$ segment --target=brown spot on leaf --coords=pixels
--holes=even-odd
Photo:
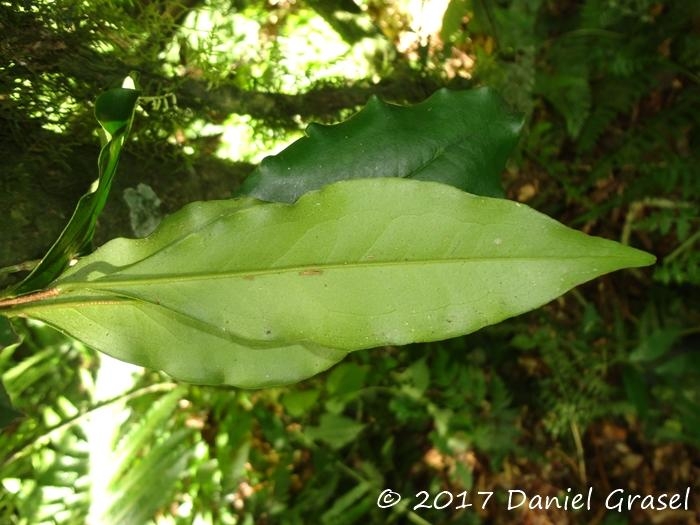
[[[317,276],[323,274],[323,270],[314,268],[310,268],[299,272],[300,277],[301,276]]]

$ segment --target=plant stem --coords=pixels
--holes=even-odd
[[[7,274],[17,273],[24,271],[30,271],[41,261],[38,259],[36,260],[31,260],[1,268],[0,269],[0,276]]]
[[[0,300],[0,310],[23,304],[25,304],[57,296],[59,291],[53,287],[52,289],[44,290],[23,295],[16,297]]]
[[[700,239],[700,230],[699,230],[689,237],[672,252],[664,258],[664,264],[668,263],[675,259],[682,253],[692,247],[695,242]]]
[[[580,433],[579,428],[575,420],[570,422],[570,426],[576,449],[577,456],[578,460],[578,465],[579,475],[581,480],[584,485],[587,483],[587,479],[585,459],[585,454]]]

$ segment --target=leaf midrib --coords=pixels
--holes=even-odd
[[[263,277],[269,275],[289,273],[310,278],[322,276],[326,271],[345,270],[369,267],[389,267],[426,266],[430,267],[443,265],[480,263],[502,261],[508,262],[555,261],[583,260],[587,259],[600,261],[613,260],[625,261],[634,258],[634,254],[626,257],[617,255],[581,255],[579,256],[540,256],[518,257],[507,256],[497,257],[473,257],[461,259],[429,259],[398,261],[367,261],[347,263],[308,264],[264,269],[241,269],[219,272],[195,272],[183,273],[130,275],[120,279],[118,274],[112,274],[90,281],[67,281],[57,284],[56,288],[60,290],[77,289],[83,286],[89,288],[107,288],[116,284],[126,286],[153,283],[171,283],[202,280],[236,278],[253,280],[258,277]],[[596,267],[593,271],[600,270]],[[315,272],[307,274],[303,272]]]

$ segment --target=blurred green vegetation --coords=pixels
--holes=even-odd
[[[229,197],[261,158],[296,139],[310,121],[336,122],[355,112],[373,94],[394,103],[418,102],[440,87],[492,86],[528,118],[519,147],[502,178],[508,195],[584,231],[629,243],[655,253],[660,261],[652,270],[619,272],[586,285],[534,312],[445,343],[361,351],[326,373],[296,386],[253,392],[175,384],[157,373],[124,367],[36,323],[0,324],[0,372],[9,398],[22,414],[0,433],[0,522],[11,524],[58,523],[260,524],[441,523],[697,523],[700,473],[700,269],[699,232],[700,6],[695,2],[632,0],[549,1],[545,0],[353,1],[136,0],[95,2],[0,1],[0,152],[4,161],[0,195],[0,267],[40,257],[62,229],[78,198],[94,179],[99,142],[92,113],[96,95],[137,71],[144,94],[154,97],[139,111],[97,235],[98,242],[138,230],[135,191],[160,204],[143,221],[174,211],[190,200]],[[639,510],[621,514],[599,512],[603,502],[594,499],[594,512],[506,511],[503,497],[509,488],[553,496],[594,487],[596,498],[615,488],[646,494],[680,491],[693,487],[691,511],[665,514]],[[469,492],[474,508],[413,509],[419,490]],[[377,509],[377,496],[387,487],[404,495],[404,501],[391,509]],[[19,277],[15,267],[0,272],[0,287]],[[495,499],[482,509],[476,491],[496,491]]]

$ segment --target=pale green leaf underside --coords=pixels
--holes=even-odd
[[[621,268],[648,265],[655,259],[650,254],[572,230],[525,206],[510,201],[474,196],[442,184],[399,179],[381,178],[339,182],[303,196],[295,205],[261,203],[251,199],[194,203],[169,218],[151,237],[138,240],[117,239],[107,244],[66,272],[55,284],[56,296],[22,308],[24,314],[47,322],[98,349],[122,359],[163,370],[177,378],[195,382],[255,387],[299,381],[332,365],[350,351],[382,345],[438,340],[467,333],[542,305],[580,283]]]

